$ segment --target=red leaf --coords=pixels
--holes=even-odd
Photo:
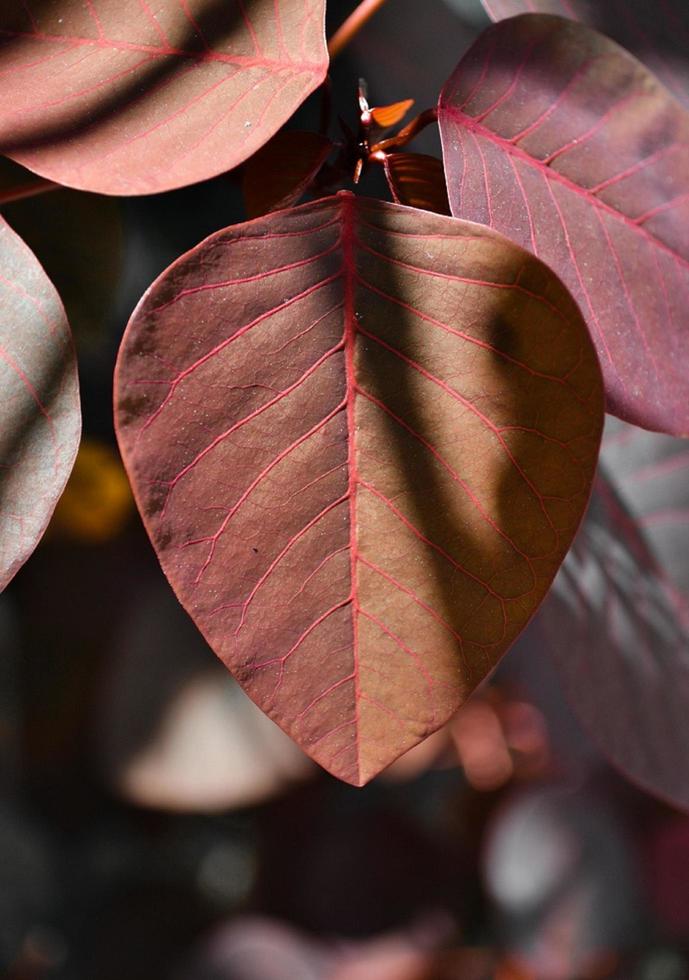
[[[606,428],[601,469],[589,514],[539,616],[568,697],[587,730],[613,763],[644,789],[689,810],[689,473],[689,445],[684,441],[643,431],[619,422]]]
[[[177,261],[148,291],[127,328],[116,371],[116,417],[121,449],[147,529],[177,596],[250,696],[318,762],[348,782],[362,784],[445,722],[509,646],[538,606],[573,536],[588,498],[602,420],[602,390],[597,360],[575,303],[548,269],[489,229],[344,194],[223,230]]]
[[[0,589],[4,588],[31,554],[42,536],[71,470],[76,455],[80,432],[80,414],[75,356],[64,309],[56,292],[35,257],[19,237],[0,218],[0,306],[3,312],[0,330],[0,382],[2,390],[2,438],[0,450]]]
[[[0,7],[0,71],[3,77],[3,99],[0,108],[0,151],[40,174],[72,187],[112,194],[141,194],[165,190],[202,180],[239,165],[268,140],[324,78],[328,64],[324,34],[324,0],[278,0],[273,4],[250,0],[238,4],[204,0],[160,0],[154,5],[138,0],[57,0],[48,6],[33,0],[6,0]]]
[[[450,214],[445,177],[442,162],[436,158],[428,155],[415,153],[394,153],[386,155],[384,169],[393,200],[399,203],[445,215]]]
[[[370,110],[371,117],[374,123],[380,128],[385,129],[394,126],[404,118],[414,104],[414,99],[407,99],[385,106],[375,107]]]
[[[483,5],[492,20],[496,21],[524,13],[539,13],[556,14],[585,23],[612,38],[648,65],[651,69],[679,100],[689,107],[689,61],[687,57],[687,45],[689,41],[689,8],[685,0],[662,0],[656,3],[645,0],[626,0],[622,3],[611,0],[539,0],[482,0]]]
[[[568,285],[586,317],[601,359],[610,411],[640,425],[677,434],[689,433],[689,332],[686,319],[689,300],[689,117],[642,65],[605,38],[576,23],[543,15],[527,15],[493,25],[472,47],[442,91],[439,114],[451,207],[455,215],[487,223],[545,259]]]
[[[249,217],[256,217],[274,210],[290,206],[299,200],[330,154],[333,144],[326,136],[306,131],[282,131],[275,136],[248,161],[245,167],[243,182],[243,190],[246,212]]]

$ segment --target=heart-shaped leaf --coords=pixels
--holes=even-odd
[[[244,0],[239,4],[212,0],[162,0],[152,5],[141,0],[56,0],[48,5],[34,0],[6,0],[0,7],[0,68],[4,94],[0,110],[0,151],[40,174],[69,186],[113,194],[153,193],[202,180],[239,165],[269,139],[325,77],[327,65],[324,31],[324,0]]]
[[[456,216],[487,223],[544,258],[570,288],[588,322],[601,359],[610,411],[640,425],[677,434],[689,434],[689,235],[689,116],[639,62],[603,36],[577,23],[545,15],[523,15],[490,27],[467,53],[441,94],[439,115],[451,208]]]
[[[496,21],[525,13],[538,13],[555,14],[583,22],[609,36],[633,53],[651,69],[679,100],[689,107],[689,59],[686,54],[689,37],[689,8],[685,0],[665,0],[655,3],[644,0],[590,0],[482,0],[483,5],[492,20]]]
[[[32,252],[4,221],[0,219],[0,391],[1,436],[0,441],[0,588],[4,588],[31,554],[42,536],[71,470],[77,452],[81,424],[75,356],[64,309],[56,292]]]
[[[602,425],[602,387],[597,359],[577,306],[548,268],[488,228],[343,194],[220,231],[172,265],[147,293],[127,328],[116,370],[116,419],[121,449],[147,529],[177,596],[250,696],[318,762],[346,781],[362,785],[395,758],[442,725],[498,660],[537,608],[574,535],[588,497]]]
[[[445,177],[442,162],[436,158],[425,154],[401,152],[386,154],[384,162],[384,169],[393,200],[399,203],[441,214],[450,214]]]
[[[569,697],[584,725],[612,762],[643,788],[689,810],[689,521],[689,447],[685,441],[651,433],[615,421],[606,428],[601,468],[589,513],[541,611],[539,621]]]
[[[330,154],[333,144],[328,138],[321,134],[305,131],[289,130],[278,133],[246,163],[243,178],[243,192],[246,214],[251,218],[292,205],[300,199]]]

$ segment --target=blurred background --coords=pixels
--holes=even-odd
[[[689,817],[635,788],[607,764],[570,712],[536,624],[519,642],[496,674],[448,726],[362,790],[340,784],[315,766],[244,697],[171,595],[133,506],[112,431],[111,376],[120,336],[142,292],[169,263],[208,234],[244,218],[239,175],[230,174],[184,190],[146,198],[114,199],[65,190],[11,204],[2,212],[40,258],[65,301],[78,346],[84,417],[84,441],[73,476],[43,543],[0,600],[0,975],[11,980],[651,980],[682,980],[689,975]],[[354,126],[356,79],[366,77],[372,105],[414,97],[418,111],[431,106],[462,53],[487,22],[477,0],[390,0],[332,67],[335,109]],[[329,1],[329,34],[354,7],[352,0]],[[318,125],[318,97],[299,110],[294,126]],[[437,133],[426,132],[415,148],[438,154]],[[379,175],[372,175],[363,190],[386,197]]]

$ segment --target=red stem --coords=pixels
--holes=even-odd
[[[331,59],[337,56],[354,37],[364,25],[377,11],[384,4],[385,0],[363,0],[334,34],[328,44],[328,49]]]
[[[428,109],[421,113],[397,134],[381,141],[371,147],[371,155],[404,146],[410,142],[425,128],[437,121],[437,108]]]
[[[0,205],[10,203],[42,194],[48,192],[60,189],[64,189],[61,184],[46,180],[40,179],[29,183],[17,185],[6,190],[0,189]]]

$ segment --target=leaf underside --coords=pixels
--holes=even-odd
[[[611,419],[604,437],[601,466],[587,518],[538,617],[568,697],[588,732],[612,762],[641,787],[689,811],[689,525],[686,518],[689,501],[689,448],[685,441],[650,433]]]
[[[316,176],[332,150],[333,144],[328,138],[320,134],[307,131],[287,130],[277,134],[246,163],[243,175],[242,189],[247,217],[252,218],[295,204],[307,191],[312,180]]]
[[[442,162],[437,158],[424,154],[401,152],[386,155],[384,166],[385,173],[394,202],[449,216],[450,210],[444,172]]]
[[[0,590],[4,588],[31,554],[42,536],[71,471],[78,446],[81,422],[75,356],[64,309],[56,292],[32,252],[4,221],[0,219],[0,389],[3,395],[0,404]]]
[[[164,0],[154,5],[138,0],[57,0],[49,5],[33,0],[5,0],[0,6],[0,70],[4,95],[0,108],[0,151],[40,174],[72,187],[112,194],[138,194],[158,192],[199,181],[239,165],[265,143],[322,81],[328,68],[324,32],[324,0],[248,0],[220,3],[215,0]]]
[[[542,599],[580,521],[589,493],[602,426],[602,386],[597,359],[576,305],[548,268],[487,228],[342,194],[221,231],[176,262],[149,290],[127,328],[116,370],[116,420],[120,445],[142,515],[168,579],[208,641],[253,699],[319,763],[347,782],[362,784],[446,721],[507,649]]]
[[[439,115],[450,202],[454,215],[488,224],[545,259],[568,286],[586,318],[602,362],[609,411],[643,427],[680,435],[689,434],[689,326],[689,116],[641,64],[606,38],[577,23],[545,15],[526,15],[498,23],[486,31],[469,51],[441,93]]]
[[[689,63],[687,59],[687,45],[689,41],[689,8],[684,0],[665,0],[655,3],[644,0],[532,0],[482,0],[483,5],[492,20],[496,21],[525,13],[555,14],[585,23],[616,41],[646,64],[660,79],[679,101],[689,108]]]

